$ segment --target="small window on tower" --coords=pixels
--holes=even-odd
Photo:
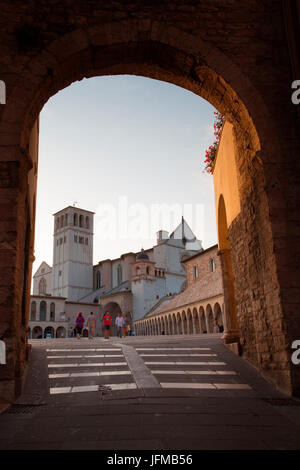
[[[193,272],[194,278],[195,279],[199,277],[198,266],[194,266],[193,268]]]
[[[77,243],[77,235],[74,235],[74,242]]]
[[[85,245],[88,245],[88,238],[85,238]]]
[[[209,262],[210,264],[210,271],[212,272],[216,270],[216,262],[214,258],[212,258],[212,260],[211,258]]]

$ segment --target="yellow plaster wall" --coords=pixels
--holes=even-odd
[[[222,195],[224,199],[227,222],[227,227],[229,228],[232,222],[240,212],[240,201],[238,188],[237,169],[235,159],[235,148],[233,132],[233,125],[225,121],[218,150],[215,166],[213,172],[213,176],[215,199],[216,216],[218,233],[220,233],[218,225],[219,204],[220,196]],[[219,248],[220,246],[220,239],[219,241]]]

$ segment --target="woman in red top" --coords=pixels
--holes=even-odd
[[[111,322],[112,322],[112,318],[109,312],[105,312],[103,319],[103,323],[104,329],[105,339],[109,339],[109,334]]]
[[[79,312],[76,319],[76,325],[77,335],[77,339],[80,339],[85,320],[83,316],[82,312]]]

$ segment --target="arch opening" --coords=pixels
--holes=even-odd
[[[264,154],[258,157],[258,153],[261,149],[260,141],[275,148],[277,144],[276,132],[272,132],[272,126],[268,120],[269,116],[263,101],[248,78],[227,58],[214,46],[208,46],[207,42],[200,39],[196,42],[192,35],[179,31],[178,35],[166,27],[163,34],[158,26],[146,28],[142,41],[138,24],[133,21],[131,29],[127,21],[122,27],[94,27],[73,31],[59,38],[50,45],[52,52],[52,59],[46,57],[45,51],[30,57],[20,75],[20,79],[15,81],[11,94],[11,103],[18,103],[17,97],[24,95],[24,99],[13,109],[8,102],[2,116],[4,124],[12,123],[14,129],[9,138],[15,155],[17,147],[22,169],[22,187],[27,187],[27,176],[29,169],[37,167],[28,150],[32,129],[45,102],[58,91],[64,88],[74,81],[89,77],[114,74],[133,74],[166,81],[182,87],[210,101],[234,126],[234,134],[239,142],[239,163],[245,162],[245,165],[240,164],[239,171],[243,172],[245,187],[253,183],[251,179],[247,180],[246,173],[254,168],[260,179],[264,176],[263,164]],[[239,296],[235,294],[235,273],[240,271],[234,256],[222,255],[222,251],[228,250],[232,255],[238,243],[231,243],[227,247],[229,240],[227,222],[222,229],[224,214],[220,198],[218,218],[220,225],[219,234],[221,257],[228,278],[224,284],[227,291],[225,305],[225,334],[227,341],[239,339],[239,321],[237,313],[241,301]],[[252,301],[248,296],[247,301],[251,315],[255,318]],[[20,223],[20,232],[26,233],[26,219]],[[272,241],[272,235],[268,219],[265,231]],[[276,263],[270,254],[270,265],[276,273]],[[31,229],[33,235],[35,215],[31,212]],[[246,338],[250,344],[249,351],[255,349],[253,339]],[[23,83],[33,83],[32,87],[25,92]],[[249,199],[246,193],[243,202],[245,208]],[[33,195],[36,182],[32,182],[30,190]],[[18,235],[18,247],[22,246],[20,233]],[[182,326],[177,316],[178,326],[182,333]],[[258,272],[256,281],[261,280],[262,276]],[[33,241],[29,248],[33,256]],[[27,276],[32,264],[31,260],[27,269]],[[255,234],[250,234],[251,239],[255,242]],[[13,315],[17,318],[19,312],[13,311]],[[16,292],[14,298],[24,294]],[[239,180],[239,191],[243,190]],[[202,318],[201,314],[201,330],[203,331]],[[18,300],[14,305],[22,305]],[[22,334],[24,340],[25,330]]]

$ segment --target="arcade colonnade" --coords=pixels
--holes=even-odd
[[[195,334],[214,333],[214,321],[217,320],[219,326],[223,326],[223,330],[226,328],[224,320],[224,305],[222,297],[221,299],[209,300],[211,301],[203,303],[203,302],[171,311],[143,318],[142,320],[135,322],[135,331],[137,336],[151,336],[164,334],[167,335],[184,335]]]
[[[64,324],[64,327],[60,324],[41,322],[37,324],[33,324],[28,330],[28,339],[39,339],[48,337],[55,338],[64,338],[68,337],[68,323]]]

